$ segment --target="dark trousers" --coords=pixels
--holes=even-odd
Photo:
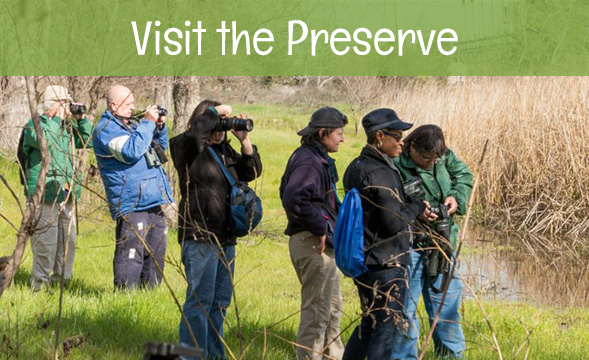
[[[407,326],[406,318],[403,312],[403,305],[407,287],[407,271],[405,267],[393,267],[367,272],[354,279],[359,293],[363,313],[361,323],[354,331],[346,347],[343,358],[345,360],[361,360],[367,358],[371,360],[394,359],[393,352],[396,342],[403,340],[400,334]]]
[[[156,267],[156,262],[163,273],[167,238],[167,224],[162,209],[158,206],[141,212],[130,212],[117,220],[116,233],[116,245],[113,263],[114,281],[115,288],[121,289],[126,288],[134,288],[142,286],[154,287],[161,283],[162,276]],[[146,244],[150,251],[145,248]]]

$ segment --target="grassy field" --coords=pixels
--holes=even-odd
[[[265,213],[263,221],[256,234],[242,239],[237,249],[234,301],[228,313],[226,335],[231,357],[249,359],[293,359],[295,352],[291,342],[295,340],[299,314],[299,286],[289,258],[287,239],[282,233],[286,221],[278,196],[278,187],[288,156],[299,144],[295,131],[304,126],[312,111],[275,105],[234,105],[234,111],[243,111],[257,121],[252,136],[254,143],[258,145],[264,165],[264,175],[253,185],[263,200]],[[175,231],[170,231],[165,276],[171,288],[163,285],[156,290],[114,293],[112,283],[112,258],[114,251],[114,224],[108,216],[104,204],[86,190],[80,202],[80,232],[77,238],[74,280],[63,294],[62,328],[58,345],[60,357],[71,359],[137,359],[142,357],[142,344],[147,341],[178,342],[179,312],[173,297],[183,303],[185,288]],[[497,337],[504,359],[584,359],[589,345],[589,315],[584,308],[541,308],[523,303],[492,302],[484,299],[481,306],[471,299],[464,303],[463,317],[468,349],[466,355],[468,359],[498,359],[491,334]],[[14,283],[0,299],[0,358],[39,359],[52,358],[59,304],[59,289],[33,294],[28,287],[32,255],[29,248]],[[346,342],[360,314],[356,291],[350,279],[343,279],[344,315],[342,321],[343,338]],[[359,152],[365,141],[363,134],[354,136],[352,126],[346,129],[346,141],[335,156],[341,176],[347,165]],[[467,150],[465,140],[460,140],[456,126],[446,123],[450,129],[449,142],[472,166],[480,150]],[[18,226],[19,211],[7,189],[1,188],[0,193],[0,212]],[[5,222],[0,222],[0,247],[3,256],[14,248],[15,231]],[[20,194],[20,189],[15,166],[6,160],[1,160],[0,170]],[[101,191],[100,179],[87,179],[87,186]],[[411,118],[421,123],[428,122],[414,113]],[[482,309],[487,314],[493,333],[487,324]],[[64,344],[73,347],[65,352]],[[238,326],[238,312],[241,330]]]

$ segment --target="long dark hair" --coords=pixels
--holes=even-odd
[[[410,157],[411,146],[412,144],[416,152],[423,153],[432,153],[439,157],[441,157],[445,152],[447,148],[442,129],[436,125],[430,124],[428,125],[423,125],[415,129],[408,137],[404,139],[403,152],[404,156]]]
[[[188,126],[189,128],[195,125],[197,120],[197,117],[201,115],[205,112],[207,108],[212,107],[210,106],[215,107],[221,105],[221,103],[217,101],[208,99],[204,99],[206,100],[201,101],[194,110],[188,122]]]

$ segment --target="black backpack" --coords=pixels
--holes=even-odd
[[[25,153],[24,148],[24,135],[26,127],[27,129],[28,121],[22,128],[18,144],[17,153],[17,163],[19,166],[19,174],[21,185],[25,185],[25,179],[24,175],[28,168],[28,159],[29,153]]]

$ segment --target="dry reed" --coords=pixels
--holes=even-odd
[[[499,230],[516,231],[551,238],[549,242],[538,242],[548,251],[571,247],[587,249],[587,237],[589,225],[589,144],[586,140],[589,136],[588,107],[589,78],[551,77],[481,78],[468,78],[456,85],[428,82],[417,84],[398,92],[382,104],[397,109],[402,116],[418,125],[429,123],[438,124],[444,129],[449,146],[472,167],[480,156],[485,140],[490,139],[488,154],[482,167],[481,186],[477,200],[485,222]]]

